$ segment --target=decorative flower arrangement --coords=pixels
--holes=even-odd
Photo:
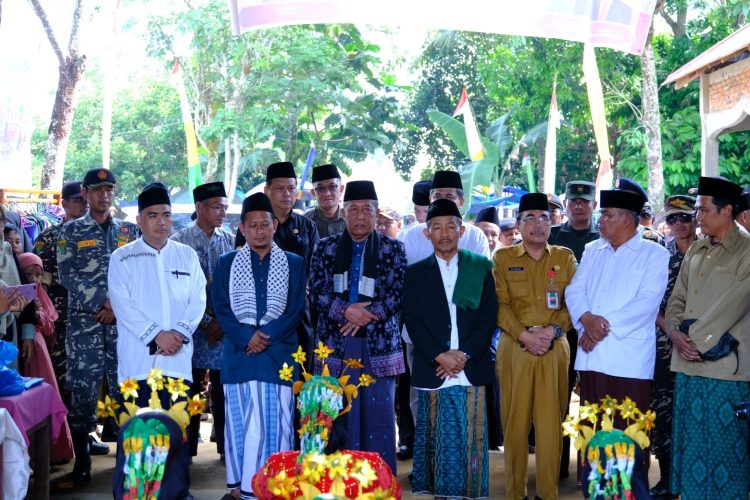
[[[607,396],[597,404],[590,404],[587,400],[579,409],[577,417],[568,416],[562,426],[564,435],[573,439],[575,448],[583,452],[583,459],[590,470],[587,480],[588,486],[585,497],[589,499],[602,499],[633,498],[632,487],[633,473],[637,463],[636,448],[645,449],[651,444],[647,433],[655,427],[655,413],[649,409],[644,414],[628,396],[619,405],[617,400]],[[625,430],[614,428],[614,420],[618,414],[625,423]]]
[[[153,411],[165,413],[178,424],[182,432],[182,440],[186,439],[186,428],[192,416],[199,415],[205,410],[205,400],[197,394],[187,401],[175,402],[179,396],[186,397],[189,387],[182,378],[176,379],[169,377],[164,378],[162,369],[151,369],[146,380],[151,392],[147,408],[141,408],[134,402],[138,397],[138,381],[129,378],[122,382],[119,389],[124,401],[122,406],[107,395],[104,402],[98,402],[97,416],[116,418],[121,429],[124,456],[123,473],[124,499],[158,499],[171,446],[170,432],[165,423],[155,418],[145,419],[138,416],[144,412]],[[163,409],[158,393],[164,390],[170,394],[171,404],[168,410]]]
[[[301,498],[307,500],[320,498],[331,499],[380,500],[401,498],[401,490],[397,479],[378,453],[349,450],[342,450],[328,455],[324,454],[335,418],[351,410],[351,401],[358,396],[358,388],[371,385],[375,380],[368,374],[360,374],[357,385],[349,383],[350,375],[346,374],[347,369],[364,369],[359,359],[344,359],[345,369],[338,378],[331,375],[325,360],[335,351],[320,342],[313,352],[323,364],[321,375],[312,375],[305,370],[306,355],[300,346],[292,356],[293,360],[302,367],[302,379],[293,384],[293,392],[298,395],[297,403],[300,413],[300,425],[301,451],[290,451],[273,454],[262,468],[253,478],[253,491],[258,498],[291,499]],[[294,374],[294,367],[285,363],[279,372],[281,380],[291,381]]]
[[[151,393],[148,401],[149,405],[146,409],[154,411],[164,411],[179,424],[184,433],[191,417],[202,414],[205,409],[205,398],[196,395],[186,401],[175,402],[179,396],[186,397],[189,387],[182,378],[176,379],[166,376],[166,384],[162,370],[152,368],[148,375],[147,380]],[[129,378],[119,384],[120,393],[123,397],[125,410],[118,413],[122,406],[107,395],[104,402],[98,401],[97,416],[102,417],[114,417],[122,428],[128,420],[139,413],[142,409],[134,402],[138,396],[138,384],[136,380]],[[164,388],[170,393],[172,403],[168,411],[163,408],[158,395]]]

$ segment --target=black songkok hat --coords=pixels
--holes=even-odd
[[[273,217],[273,209],[270,200],[266,194],[259,192],[249,196],[243,200],[241,211],[241,216],[240,220],[244,221],[245,216],[248,212],[259,211],[265,211],[271,213]]]
[[[482,222],[488,222],[497,225],[499,228],[500,224],[497,208],[493,206],[491,207],[487,207],[479,211],[475,220],[475,224]]]
[[[618,208],[628,210],[639,214],[645,205],[646,199],[632,191],[616,190],[604,190],[600,192],[600,208]]]
[[[268,166],[266,173],[266,182],[270,182],[273,178],[297,178],[294,168],[293,164],[289,162],[278,162],[272,164]]]
[[[734,203],[740,203],[740,199],[742,192],[742,187],[729,181],[721,177],[702,177],[699,178],[698,195],[715,197],[724,199]]]
[[[595,201],[596,186],[594,183],[586,181],[571,181],[566,184],[565,194],[566,200],[583,199],[590,201]]]
[[[77,181],[73,181],[75,182],[70,182],[64,185],[61,191],[61,195],[62,199],[70,199],[75,198],[82,199],[81,186],[83,182]]]
[[[500,222],[499,226],[500,228],[501,233],[502,232],[510,230],[515,229],[516,225],[516,219],[512,218],[503,218]]]
[[[349,181],[346,185],[344,196],[344,202],[360,200],[378,200],[373,181],[363,180],[357,181]]]
[[[431,218],[441,216],[452,216],[462,218],[461,214],[455,202],[447,199],[438,199],[431,203],[428,208],[426,220],[429,221]]]
[[[194,202],[198,202],[217,197],[227,197],[223,182],[212,182],[210,183],[202,184],[193,189],[193,196]]]
[[[750,192],[743,192],[740,197],[739,207],[739,211],[741,212],[750,209]]]
[[[430,203],[430,190],[432,187],[432,181],[428,180],[422,180],[424,181],[419,181],[413,185],[412,202],[414,205],[421,206],[428,206]]]
[[[453,188],[463,190],[463,187],[460,175],[457,171],[436,171],[433,177],[431,189],[444,188]]]
[[[108,169],[99,167],[90,169],[85,175],[81,186],[85,188],[95,187],[101,185],[105,185],[116,186],[116,179],[112,172]]]
[[[644,200],[648,200],[648,196],[646,192],[642,186],[638,183],[630,179],[624,178],[618,178],[615,183],[615,189],[622,191],[628,191],[637,194],[643,198]]]
[[[149,206],[158,205],[171,205],[171,202],[168,189],[165,185],[159,182],[154,182],[145,187],[138,197],[138,211],[140,212]]]
[[[327,164],[314,167],[312,171],[312,175],[311,179],[312,183],[336,178],[341,179],[341,176],[338,169],[336,165],[332,164]]]
[[[519,203],[518,213],[520,214],[529,210],[537,210],[550,211],[547,195],[544,193],[527,193],[522,196]]]

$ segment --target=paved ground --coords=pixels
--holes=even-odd
[[[211,427],[211,423],[203,422],[202,427],[202,435],[205,441],[199,445],[199,455],[195,458],[191,467],[191,491],[197,500],[218,500],[226,493],[225,484],[225,469],[216,452],[215,444],[208,441]],[[110,443],[113,451],[107,456],[93,457],[92,482],[82,491],[69,495],[53,495],[51,499],[82,500],[112,498],[111,480],[114,467],[114,443]],[[504,466],[502,453],[497,452],[490,455],[490,499],[504,499]],[[411,461],[399,462],[398,476],[404,491],[404,500],[421,497],[412,496],[408,478],[412,466]],[[560,499],[579,499],[583,496],[576,488],[574,476],[560,483]],[[535,460],[533,453],[529,459],[529,497],[534,498]],[[53,480],[72,470],[72,463],[64,466],[53,468],[51,476]],[[658,465],[654,462],[650,472],[651,485],[655,483],[658,478]],[[574,456],[570,463],[575,464]]]

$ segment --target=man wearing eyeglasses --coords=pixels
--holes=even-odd
[[[384,234],[392,238],[396,238],[402,227],[401,216],[395,209],[386,206],[382,206],[378,208],[377,222],[376,225],[376,231],[382,234]]]
[[[536,498],[556,498],[562,443],[560,428],[568,407],[568,369],[570,348],[565,334],[571,327],[571,320],[566,307],[566,289],[575,271],[575,259],[572,251],[564,247],[548,245],[551,221],[547,196],[542,193],[529,193],[521,197],[517,224],[523,240],[520,244],[501,248],[494,255],[493,272],[499,305],[497,324],[502,330],[497,355],[497,375],[500,381],[503,432],[505,449],[506,497],[516,499],[527,497],[528,435],[533,421],[536,437]]]
[[[314,167],[311,178],[313,185],[312,194],[316,198],[317,206],[305,212],[305,216],[314,221],[317,227],[320,237],[323,238],[342,233],[345,229],[345,224],[340,211],[340,201],[344,188],[338,168],[333,163]]]
[[[664,314],[667,303],[675,284],[686,252],[696,240],[696,227],[693,214],[695,202],[695,197],[684,195],[676,195],[668,198],[665,203],[666,222],[674,238],[667,243],[666,247],[670,254],[667,289],[662,300],[656,322],[657,330],[656,360],[654,374],[654,383],[652,391],[652,408],[656,414],[656,426],[651,435],[651,449],[659,461],[660,477],[658,482],[650,491],[651,497],[660,498],[668,494],[671,453],[672,410],[675,376],[670,367],[672,344],[668,337]]]
[[[601,216],[599,220],[601,239],[587,245],[576,274],[566,292],[568,312],[579,335],[575,369],[580,373],[581,400],[593,403],[608,395],[619,400],[630,397],[643,412],[650,407],[651,381],[653,377],[655,358],[655,321],[667,284],[669,253],[664,247],[643,238],[638,231],[640,213],[646,201],[645,197],[631,190],[616,189],[600,191]]]

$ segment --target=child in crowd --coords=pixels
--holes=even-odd
[[[5,241],[9,242],[16,256],[19,256],[23,251],[23,241],[22,236],[19,229],[14,225],[10,224],[6,224],[4,228],[4,235]]]
[[[37,315],[37,320],[33,354],[25,358],[25,376],[39,377],[56,389],[59,395],[59,389],[49,354],[49,350],[53,348],[56,341],[54,322],[58,319],[58,314],[42,285],[43,264],[41,258],[32,253],[22,253],[18,258],[20,266],[27,278],[28,282],[37,285],[36,311]],[[73,451],[71,435],[67,423],[64,424],[57,441],[51,448],[51,463],[67,461],[73,458]]]

